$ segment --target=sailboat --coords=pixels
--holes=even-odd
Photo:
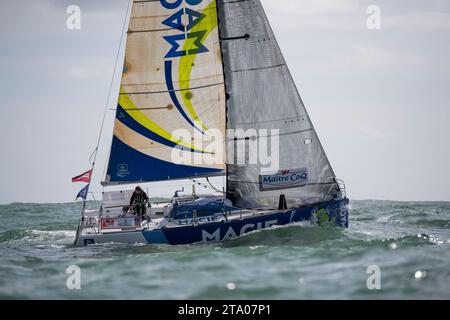
[[[110,242],[181,245],[232,239],[253,232],[278,226],[307,223],[348,228],[348,200],[343,182],[337,179],[299,94],[262,6],[259,0],[236,1],[232,0],[133,0],[131,4],[123,69],[109,158],[102,183],[104,189],[99,210],[83,209],[74,245],[81,246]],[[175,189],[178,181],[191,179],[197,181],[218,176],[226,178],[225,188],[209,195],[187,194],[182,190],[166,201],[149,203],[144,216],[136,215],[129,203],[132,190],[139,184],[172,181]],[[113,187],[123,189],[119,191],[106,191]]]

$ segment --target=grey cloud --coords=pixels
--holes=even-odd
[[[450,130],[447,123],[450,116],[448,84],[450,80],[450,52],[448,20],[450,2],[446,0],[380,0],[372,1],[360,0],[263,0],[267,13],[309,112],[337,174],[346,181],[351,198],[375,198],[405,200],[450,200],[447,183],[450,178],[448,141]],[[0,84],[2,88],[2,116],[0,120],[0,139],[2,176],[0,202],[24,201],[47,202],[72,201],[80,186],[70,184],[70,177],[86,169],[88,158],[95,145],[104,109],[127,2],[123,0],[18,0],[0,2]],[[382,7],[383,29],[375,32],[367,31],[365,9],[370,3]],[[78,4],[83,12],[82,31],[72,32],[65,28],[67,5]],[[103,167],[110,143],[113,112],[109,112],[98,164]],[[99,183],[102,167],[94,178],[93,190],[101,190]],[[160,189],[151,190],[171,194],[170,184],[164,184]],[[118,84],[117,80],[109,108],[114,108]]]

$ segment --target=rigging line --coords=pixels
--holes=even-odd
[[[149,107],[147,108],[122,108],[123,110],[128,111],[140,111],[157,110],[166,110],[164,109],[170,110],[170,108],[168,107]],[[115,108],[109,108],[110,111],[117,111],[117,109]]]
[[[160,32],[166,31],[170,31],[173,29],[169,28],[165,28],[163,29],[146,30],[131,30],[127,32],[127,34],[142,33]]]
[[[133,4],[133,0],[129,0],[125,17],[121,34],[119,45],[116,56],[113,74],[112,77],[110,84],[109,91],[105,108],[99,135],[96,147],[94,150],[93,155],[94,155],[92,165],[93,169],[94,168],[98,153],[98,151],[105,124],[106,117],[108,112],[108,106],[110,101],[115,77],[117,69],[117,66],[123,41],[126,25],[127,20],[129,13],[131,5],[132,2]],[[90,159],[91,160],[92,159],[92,155]]]
[[[89,163],[93,165],[93,162],[91,161],[94,156],[95,152],[96,154],[97,148],[95,148],[91,154],[89,158]]]
[[[206,181],[208,182],[212,189],[216,191],[216,192],[223,193],[224,193],[223,191],[219,190],[213,186],[209,179],[209,177],[206,177]]]
[[[204,184],[198,182],[194,180],[192,180],[193,183],[197,185],[206,189],[208,188],[208,186]]]
[[[311,131],[313,131],[313,128],[309,128],[309,129],[302,130],[284,133],[274,134],[268,135],[262,136],[264,135],[251,135],[247,137],[241,137],[243,138],[237,137],[233,137],[227,138],[227,141],[235,141],[250,140],[253,138],[260,140],[258,139],[260,139],[272,137],[278,137],[296,134],[300,134],[305,133]]]
[[[224,192],[215,188],[211,183],[212,182],[210,182],[208,177],[206,177],[207,182],[208,180],[209,186],[203,183],[199,182],[195,180],[192,180],[192,182],[199,186],[204,188],[207,189],[208,189],[208,188],[213,190],[219,193],[224,194]]]
[[[211,87],[224,85],[224,82],[217,82],[219,83],[214,83],[206,85],[181,89],[168,90],[160,91],[155,91],[135,92],[121,92],[120,95],[144,95],[161,94],[165,94],[170,92],[171,91],[179,92],[188,91],[192,91],[200,89],[210,88]],[[202,78],[205,79],[207,78]],[[146,85],[148,84],[143,84]]]
[[[296,116],[288,118],[279,119],[271,120],[267,120],[251,122],[246,122],[236,123],[236,125],[247,125],[263,123],[274,122],[280,122],[284,121],[295,120],[293,119],[299,120],[306,117],[306,114],[303,114],[299,116]]]
[[[237,73],[246,72],[255,71],[266,70],[270,69],[279,68],[287,66],[287,65],[283,63],[283,64],[274,65],[270,66],[254,68],[247,69],[231,70],[229,71],[232,73]]]
[[[248,1],[246,0],[234,0],[236,1],[223,2],[223,4],[232,4],[242,2]]]

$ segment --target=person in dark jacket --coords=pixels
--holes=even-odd
[[[143,219],[146,212],[146,204],[148,203],[149,199],[149,198],[145,192],[138,186],[137,186],[130,200],[130,205],[134,210],[137,215],[142,219]]]

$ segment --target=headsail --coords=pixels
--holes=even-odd
[[[196,177],[196,176],[224,174],[225,160],[215,164],[206,163],[198,157],[190,163],[181,165],[172,158],[174,149],[185,159],[190,157],[194,159],[195,155],[208,153],[199,139],[195,140],[191,138],[195,136],[208,137],[210,129],[219,130],[225,137],[225,97],[223,71],[219,39],[216,0],[141,1],[134,0],[129,25],[124,67],[117,109],[112,146],[104,185]],[[181,128],[190,135],[176,134]]]
[[[233,164],[236,160],[229,158],[234,155],[229,153],[228,163],[227,194],[237,206],[251,208],[265,207],[270,208],[277,207],[281,195],[285,195],[289,206],[315,203],[333,199],[339,192],[339,187],[335,180],[335,176],[298,92],[265,14],[264,10],[259,0],[236,1],[232,0],[218,0],[219,28],[223,54],[226,89],[229,94],[227,109],[227,129],[279,129],[279,171],[263,175],[261,164],[247,164],[243,165]],[[232,149],[235,142],[232,136],[228,138],[228,149]]]

